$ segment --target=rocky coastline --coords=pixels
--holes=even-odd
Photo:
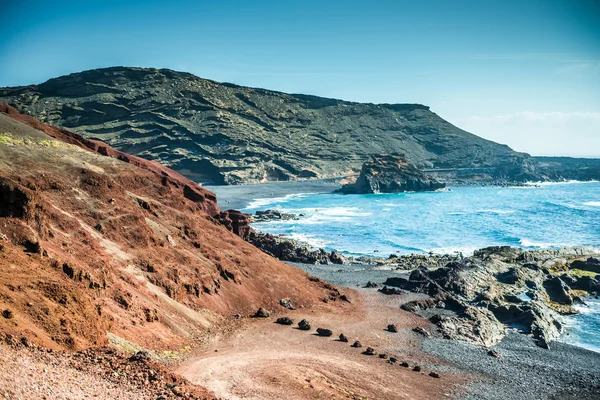
[[[355,257],[345,256],[335,251],[329,252],[324,249],[315,249],[306,243],[280,236],[252,231],[247,240],[263,251],[283,261],[302,264],[340,264],[369,266],[395,272],[383,282],[364,282],[365,288],[375,288],[384,294],[416,293],[425,295],[425,298],[404,304],[403,309],[428,318],[444,338],[462,340],[481,346],[494,346],[504,338],[508,327],[532,337],[540,347],[549,348],[552,341],[559,340],[564,331],[561,321],[563,317],[577,313],[574,305],[584,303],[586,297],[600,295],[600,266],[599,255],[595,249],[583,247],[554,250],[525,250],[503,246],[480,249],[471,256],[465,257],[461,254],[429,254],[391,255],[387,257]],[[258,213],[260,219],[268,215],[276,220],[281,218],[282,213],[273,210]],[[283,213],[287,219],[295,219],[300,217]],[[405,271],[405,276],[398,276],[398,271]]]

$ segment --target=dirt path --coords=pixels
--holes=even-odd
[[[384,296],[378,293],[363,291],[355,294],[357,306],[353,312],[321,315],[300,310],[280,314],[290,316],[296,323],[304,317],[312,324],[312,332],[301,331],[293,327],[274,324],[275,318],[250,322],[246,328],[230,338],[211,342],[202,352],[197,354],[181,365],[177,372],[193,382],[206,387],[215,392],[217,396],[229,399],[432,399],[449,398],[456,384],[466,378],[442,373],[440,379],[432,378],[427,374],[436,368],[423,368],[423,372],[415,372],[410,368],[393,365],[381,358],[361,354],[367,346],[374,347],[378,353],[386,353],[410,364],[434,365],[439,362],[420,353],[420,337],[411,330],[416,326],[428,327],[428,322],[398,308],[403,299],[398,296]],[[317,327],[330,328],[335,332],[332,338],[317,337],[313,332]],[[399,327],[399,333],[391,333],[384,330],[390,322]],[[350,338],[350,343],[343,343],[336,339],[341,332]],[[360,340],[363,345],[362,349],[350,347],[353,340]]]

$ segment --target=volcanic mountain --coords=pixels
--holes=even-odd
[[[0,102],[8,103],[46,123],[62,126],[91,138],[99,139],[124,152],[159,162],[199,182],[234,184],[297,179],[335,177],[359,171],[363,162],[383,153],[402,153],[419,168],[438,169],[475,169],[483,171],[489,179],[507,178],[519,180],[540,178],[535,169],[536,162],[529,155],[516,152],[506,146],[484,139],[453,126],[421,104],[376,104],[351,102],[307,95],[290,94],[211,81],[186,73],[162,69],[114,67],[86,71],[56,78],[38,85],[0,89]]]
[[[225,329],[234,314],[250,315],[260,307],[280,308],[279,299],[291,299],[292,304],[309,308],[332,291],[304,273],[263,253],[231,231],[244,235],[248,229],[239,213],[219,211],[214,194],[159,164],[127,155],[101,143],[87,140],[74,133],[44,125],[3,105],[0,114],[0,311],[0,333],[27,338],[28,342],[55,348],[78,349],[104,344],[111,338],[153,349],[180,349]]]

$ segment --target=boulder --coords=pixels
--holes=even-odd
[[[339,341],[342,342],[347,342],[345,343],[349,342],[349,340],[343,333],[339,335]]]
[[[413,371],[418,372],[419,372],[423,369],[418,365],[416,365],[413,367]]]
[[[270,317],[270,312],[262,307],[258,309],[254,315],[255,318],[266,318]]]
[[[293,325],[293,320],[288,317],[281,317],[276,320],[276,323],[283,325]]]
[[[435,372],[430,372],[429,375],[430,377],[435,378],[440,378],[440,377],[439,373]]]
[[[360,341],[355,341],[352,345],[351,347],[358,348],[362,348],[362,345]]]
[[[317,328],[317,332],[319,336],[326,337],[330,337],[334,334],[333,333],[330,329],[321,328]]]
[[[311,325],[310,324],[307,320],[303,319],[298,323],[298,327],[300,330],[304,330],[307,331],[311,329]]]
[[[295,310],[295,306],[294,308],[293,306],[290,299],[281,299],[279,302],[281,306],[287,309],[291,310]]]
[[[394,324],[389,324],[387,327],[387,329],[389,332],[396,333],[398,332],[398,329],[396,325]]]
[[[377,354],[375,350],[373,348],[369,347],[367,347],[367,349],[362,353],[366,355],[372,356]]]
[[[368,288],[376,288],[380,286],[376,283],[369,281],[368,281],[366,285],[363,287]]]

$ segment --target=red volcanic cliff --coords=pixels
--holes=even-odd
[[[65,129],[45,124],[30,116],[21,114],[14,108],[5,104],[0,104],[0,112],[7,114],[14,119],[40,131],[44,132],[54,138],[66,143],[72,144],[87,150],[122,161],[161,176],[164,182],[183,190],[184,197],[198,204],[200,209],[224,224],[228,229],[245,238],[251,230],[249,223],[249,219],[246,215],[235,210],[221,211],[218,206],[216,196],[196,183],[157,162],[130,155],[115,149],[100,141],[87,139],[78,134]]]
[[[311,278],[304,272],[274,259],[243,240],[249,231],[245,215],[235,211],[219,211],[213,194],[160,164],[122,153],[100,142],[88,140],[66,130],[45,125],[6,106],[2,106],[0,114],[0,313],[0,332],[50,347],[74,349],[103,344],[108,340],[126,340],[154,349],[179,349],[187,344],[200,342],[219,331],[227,331],[235,323],[234,314],[251,315],[259,307],[284,312],[278,301],[288,297],[294,305],[307,308],[346,307],[344,302],[322,303],[321,299],[339,296],[335,289]]]

